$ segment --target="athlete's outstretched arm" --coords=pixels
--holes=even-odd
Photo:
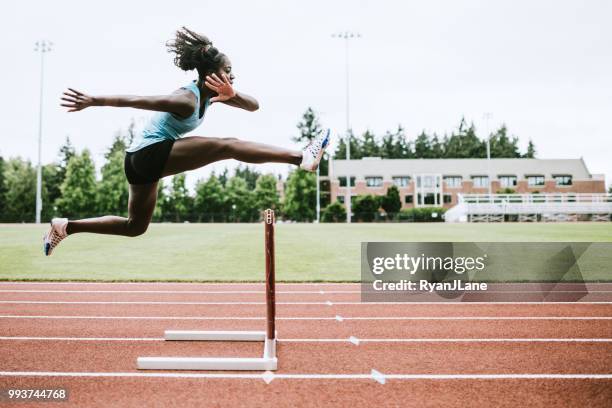
[[[221,102],[230,106],[240,108],[249,111],[256,111],[259,107],[259,103],[254,97],[234,90],[232,84],[227,75],[222,74],[222,79],[215,74],[206,77],[205,85],[210,89],[217,93],[217,96],[211,98],[211,102]]]
[[[118,95],[108,96],[91,96],[71,88],[63,94],[61,106],[69,108],[68,112],[76,112],[91,106],[100,106],[129,107],[147,110],[160,111],[172,113],[184,117],[190,116],[196,108],[195,98],[190,91],[178,92],[169,95],[153,96]]]

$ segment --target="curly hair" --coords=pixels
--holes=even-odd
[[[175,38],[166,43],[168,52],[175,54],[174,59],[174,64],[179,68],[185,71],[196,70],[201,78],[212,71],[216,71],[223,61],[225,55],[218,50],[206,36],[196,33],[183,26],[181,30],[177,30]]]

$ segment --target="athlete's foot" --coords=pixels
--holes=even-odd
[[[53,218],[51,221],[49,230],[44,236],[43,240],[44,242],[44,252],[46,256],[51,255],[53,251],[63,239],[67,237],[67,231],[68,219],[64,218]]]
[[[299,168],[312,172],[316,170],[319,164],[325,150],[329,144],[330,138],[330,128],[323,131],[304,148],[302,152],[302,161]]]

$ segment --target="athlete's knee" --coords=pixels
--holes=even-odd
[[[139,220],[131,218],[129,218],[126,224],[127,230],[127,236],[134,237],[144,234],[147,231],[149,223],[148,221]]]

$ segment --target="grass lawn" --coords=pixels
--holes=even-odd
[[[135,238],[128,238],[88,234],[74,235],[65,240],[51,257],[43,257],[41,236],[47,227],[28,224],[1,224],[0,229],[0,280],[99,280],[154,281],[158,280],[179,281],[263,281],[263,224],[153,224],[145,235]],[[360,242],[365,241],[576,241],[612,242],[612,223],[579,223],[521,224],[517,223],[487,224],[404,223],[400,224],[278,224],[276,228],[277,281],[360,281]]]

